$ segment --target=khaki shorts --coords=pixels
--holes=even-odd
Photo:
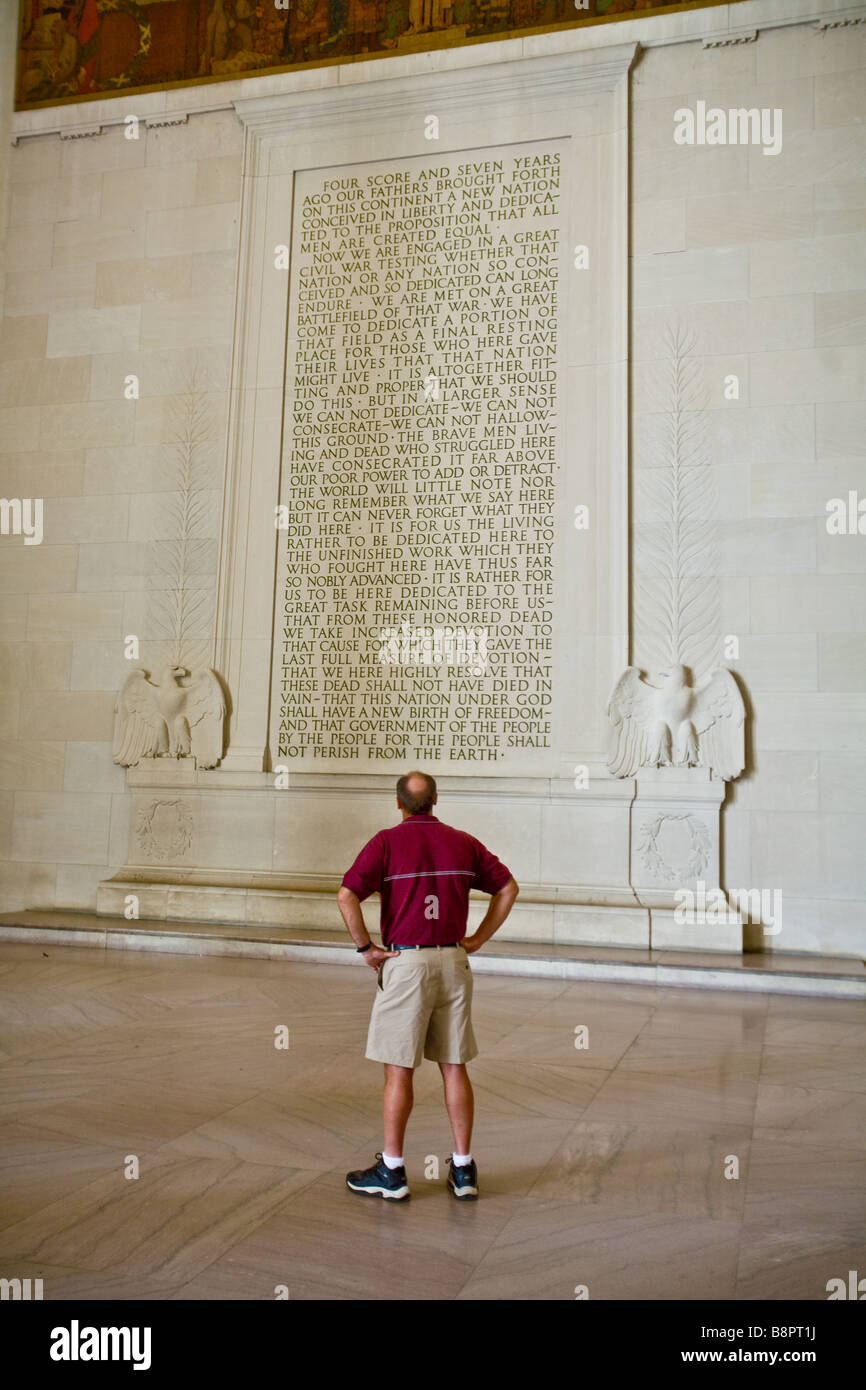
[[[404,951],[384,962],[382,969],[382,990],[377,988],[369,1028],[366,1053],[367,1059],[416,1069],[424,1058],[435,1062],[464,1063],[477,1056],[478,1050],[471,1022],[473,982],[468,954],[459,946]]]

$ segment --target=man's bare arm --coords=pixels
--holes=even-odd
[[[341,886],[337,896],[338,905],[345,924],[357,947],[362,947],[370,943],[371,939],[364,923],[360,900],[352,890]],[[395,952],[384,950],[372,944],[370,949],[363,953],[363,960],[376,970],[383,960],[399,954]]]
[[[464,938],[461,944],[470,954],[476,951],[490,939],[506,919],[519,893],[519,886],[512,877],[504,887],[491,897],[487,913],[472,936]]]

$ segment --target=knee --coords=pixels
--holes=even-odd
[[[407,1088],[411,1088],[414,1074],[414,1068],[395,1065],[386,1063],[384,1064],[386,1084],[390,1084]]]

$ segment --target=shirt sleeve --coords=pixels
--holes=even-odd
[[[362,901],[374,893],[381,891],[384,869],[384,842],[381,834],[377,834],[364,846],[343,878],[341,885],[351,890]]]
[[[482,844],[476,840],[476,855],[475,876],[472,882],[472,887],[492,895],[498,892],[508,883],[512,876],[510,870],[491,852]]]

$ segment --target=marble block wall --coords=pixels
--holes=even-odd
[[[128,671],[121,641],[137,633],[148,667],[169,655],[179,637],[208,651],[212,635],[236,283],[243,129],[230,103],[235,99],[637,41],[643,46],[631,74],[631,355],[634,574],[637,582],[649,575],[652,475],[659,465],[657,426],[669,408],[671,333],[687,344],[696,395],[689,403],[706,470],[708,631],[738,639],[737,657],[707,651],[740,675],[749,708],[749,772],[729,788],[722,814],[722,883],[784,892],[784,927],[769,948],[863,955],[866,888],[866,536],[828,536],[825,502],[866,488],[866,256],[866,24],[820,25],[858,17],[851,8],[798,0],[747,0],[745,4],[435,53],[136,97],[140,139],[125,139],[119,101],[89,102],[15,115],[0,348],[0,493],[45,499],[45,540],[38,547],[0,536],[0,911],[22,906],[95,907],[97,886],[127,862],[132,794],[111,759],[114,695]],[[682,147],[672,141],[674,110],[707,106],[782,109],[784,138],[777,156],[748,146]],[[669,657],[635,584],[634,662],[654,670]],[[196,600],[181,616],[171,602],[171,578],[180,562]],[[139,377],[139,399],[123,398],[128,375]],[[730,376],[738,377],[738,397],[724,394]]]
[[[87,906],[109,866],[125,862],[130,800],[123,770],[111,758],[115,695],[129,671],[122,639],[139,635],[144,664],[170,659],[176,639],[188,654],[207,659],[211,651],[233,318],[242,133],[233,111],[219,110],[178,125],[140,127],[139,140],[126,139],[122,125],[107,126],[101,134],[79,135],[76,127],[20,141],[13,151],[4,321],[0,335],[0,431],[4,496],[45,497],[43,544],[25,547],[20,538],[2,537],[2,693],[3,903]],[[185,611],[180,611],[172,587],[181,567],[188,590]],[[139,399],[125,398],[128,376],[138,377]],[[82,107],[67,107],[61,116],[81,115]]]
[[[830,953],[863,951],[866,878],[866,535],[828,535],[826,501],[866,487],[866,26],[826,29],[807,25],[758,31],[756,40],[718,49],[691,43],[645,50],[633,74],[632,356],[633,506],[640,508],[642,482],[658,461],[653,414],[669,409],[664,339],[671,326],[691,336],[696,434],[713,497],[709,515],[716,631],[739,639],[739,657],[727,661],[748,693],[750,766],[747,775],[730,785],[723,815],[723,883],[782,890],[785,922],[775,945]],[[782,109],[784,143],[776,156],[751,146],[682,147],[670,141],[672,112],[702,100],[710,107]],[[634,655],[639,664],[656,662],[656,645],[638,620]],[[641,566],[641,515],[635,514],[635,571]],[[727,375],[739,377],[739,399],[725,398]],[[749,5],[743,28],[760,21],[761,7]]]
[[[2,318],[5,232],[8,218],[8,189],[12,148],[11,147],[13,116],[12,106],[18,25],[15,6],[5,6],[0,14],[0,177],[0,316]]]

